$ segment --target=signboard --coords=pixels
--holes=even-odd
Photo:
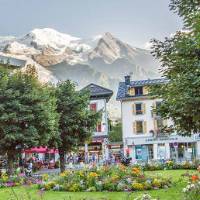
[[[176,147],[176,144],[181,143],[188,142],[186,143],[194,142],[196,141],[194,137],[186,137],[178,136],[158,137],[147,136],[143,137],[138,137],[126,138],[127,144],[128,145],[133,146],[133,144],[136,145],[154,144],[165,143],[172,143],[173,147],[175,143],[175,145]]]

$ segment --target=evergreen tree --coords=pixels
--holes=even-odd
[[[29,67],[27,72],[22,72],[18,71],[15,73],[10,73],[1,69],[0,74],[0,151],[7,155],[8,161],[8,170],[9,174],[13,174],[13,163],[16,158],[17,152],[23,149],[29,148],[42,145],[46,146],[52,137],[58,134],[57,130],[58,120],[58,115],[56,111],[56,100],[55,96],[51,87],[44,84],[42,85],[38,80],[36,75],[33,69],[31,69],[34,73],[30,73],[30,68]]]
[[[189,135],[200,132],[200,0],[171,0],[170,9],[179,15],[183,20],[184,25],[183,30],[176,33],[173,37],[166,38],[164,42],[153,39],[153,55],[158,59],[159,59],[162,65],[161,70],[163,72],[163,76],[167,78],[168,82],[164,85],[159,85],[153,88],[153,95],[163,99],[163,103],[157,110],[163,118],[171,118],[174,122],[174,129],[180,134],[185,135]]]
[[[58,143],[58,147],[60,159],[60,169],[62,173],[65,169],[66,160],[65,155],[75,148],[79,146],[84,144],[86,140],[90,138],[92,132],[96,126],[98,120],[100,116],[100,113],[89,110],[89,93],[86,91],[76,91],[75,86],[71,81],[67,80],[67,81],[58,84],[56,89],[57,101],[57,111],[60,115],[59,126],[60,137],[57,139]]]

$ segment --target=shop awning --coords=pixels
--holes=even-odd
[[[49,149],[46,147],[34,147],[30,149],[27,149],[23,152],[28,153],[53,153],[51,154],[55,153],[58,153],[58,150],[56,149]]]

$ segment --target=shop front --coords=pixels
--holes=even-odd
[[[178,160],[176,161],[188,160],[192,160],[196,158],[196,143],[194,142],[192,143],[170,143],[170,151],[171,159]]]
[[[127,140],[128,151],[130,152],[130,156],[132,157],[133,161],[140,161],[147,162],[150,160],[165,160],[172,159],[178,161],[189,161],[194,159],[198,157],[197,153],[200,151],[198,148],[198,141],[195,140],[195,137],[191,137],[171,136],[167,136],[163,137],[157,137],[135,138],[129,138],[129,140]]]
[[[138,160],[147,161],[153,159],[153,145],[151,144],[147,145],[136,145],[135,148],[135,159]]]
[[[96,163],[103,162],[107,160],[108,160],[109,156],[109,152],[108,141],[107,137],[103,136],[105,137],[93,137],[91,142],[87,144],[84,145],[86,146],[79,147],[79,153],[83,154],[85,158],[85,163],[96,162]]]

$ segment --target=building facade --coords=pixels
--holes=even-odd
[[[164,120],[154,112],[154,109],[161,104],[162,100],[160,99],[152,99],[148,94],[148,86],[155,84],[165,84],[166,79],[153,79],[134,81],[130,81],[130,76],[126,76],[124,82],[120,82],[117,95],[117,99],[121,102],[122,127],[124,148],[124,153],[132,158],[133,162],[137,161],[162,160],[172,159],[180,161],[185,160],[191,160],[195,158],[200,158],[200,135],[198,134],[194,135],[190,137],[183,137],[169,131],[169,133],[166,132],[166,127],[170,127],[173,123],[170,119]]]
[[[109,156],[108,144],[108,134],[109,128],[108,119],[107,104],[113,94],[113,91],[98,85],[92,83],[85,87],[84,90],[88,90],[90,93],[90,110],[92,110],[96,112],[101,111],[102,115],[101,119],[97,124],[96,129],[93,133],[92,140],[91,142],[85,145],[85,151],[86,157],[90,158],[91,156],[95,155],[95,158],[98,158],[98,160],[107,160]]]

